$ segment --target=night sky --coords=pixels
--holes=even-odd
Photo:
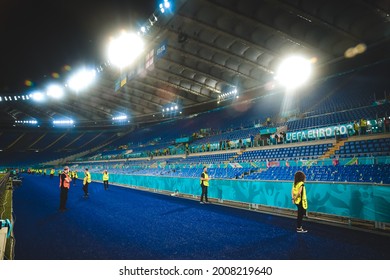
[[[157,7],[157,0],[60,0],[56,1],[50,0],[1,0],[0,5],[0,94],[11,93],[23,93],[35,87],[39,87],[47,80],[53,80],[53,75],[60,79],[66,76],[69,66],[73,69],[81,65],[97,66],[106,59],[105,52],[109,36],[115,36],[121,29],[132,30],[138,30],[143,23],[148,19]]]

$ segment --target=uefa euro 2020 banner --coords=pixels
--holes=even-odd
[[[304,141],[308,140],[319,139],[330,138],[335,137],[335,136],[338,129],[340,135],[347,135],[351,132],[352,134],[353,130],[353,123],[347,123],[349,124],[344,124],[333,126],[324,127],[305,130],[292,132],[287,132],[286,135],[286,141]]]

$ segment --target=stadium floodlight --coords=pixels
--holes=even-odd
[[[165,11],[171,7],[171,2],[170,4],[169,0],[164,0],[163,3],[160,3],[159,6],[160,11],[163,15],[165,12]]]
[[[130,33],[122,32],[119,37],[110,41],[108,48],[108,57],[111,63],[120,68],[124,68],[132,64],[136,59],[144,50],[144,43],[142,39],[138,35],[134,33]]]
[[[127,119],[127,115],[118,115],[120,116],[113,117],[112,120],[115,121],[123,121]]]
[[[32,93],[31,92],[30,96],[33,100],[39,102],[44,100],[44,95],[43,93],[39,91],[36,91]]]
[[[309,78],[311,74],[312,69],[310,60],[304,58],[299,56],[293,56],[284,60],[280,65],[277,72],[276,80],[277,80],[288,89],[293,89],[298,87],[304,84]]]
[[[68,81],[68,86],[73,90],[77,92],[78,92],[88,87],[94,80],[96,75],[96,71],[94,70],[81,69],[73,75],[72,75]]]
[[[38,121],[36,120],[15,120],[15,123],[18,124],[33,125],[37,125],[38,123]]]
[[[236,87],[226,86],[221,89],[221,93],[218,95],[218,99],[217,104],[218,104],[223,101],[232,100],[237,99],[238,97],[238,91]]]
[[[73,125],[74,123],[74,121],[70,119],[66,120],[53,120],[53,125],[59,125],[66,126]]]
[[[56,84],[51,84],[53,85],[48,86],[46,94],[49,96],[53,97],[53,98],[57,99],[61,98],[64,94],[64,91],[62,87]]]

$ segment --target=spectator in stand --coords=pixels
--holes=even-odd
[[[384,132],[390,132],[390,117],[385,117],[384,124]]]
[[[359,135],[359,131],[360,127],[358,122],[355,120],[354,123],[353,127],[354,129],[355,134],[354,132],[355,137],[356,136]]]
[[[384,132],[384,125],[383,118],[378,118],[377,121],[378,132],[380,133]]]
[[[250,134],[250,146],[253,147],[254,147],[254,140],[255,138],[253,134]]]
[[[185,145],[185,149],[186,155],[189,155],[189,145],[187,142]]]
[[[280,134],[280,141],[283,145],[284,143],[286,134],[283,130]]]
[[[361,135],[366,135],[367,127],[367,120],[363,118],[361,118],[360,123],[360,127]]]
[[[340,140],[341,134],[340,136],[340,131],[338,127],[337,126],[334,132],[335,134],[335,139],[336,143]]]

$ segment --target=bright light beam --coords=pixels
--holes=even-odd
[[[298,87],[304,84],[309,78],[311,74],[312,69],[310,61],[302,57],[297,56],[293,56],[284,60],[280,65],[278,69],[276,79],[288,89],[293,89]]]
[[[132,64],[139,55],[143,52],[144,48],[144,42],[140,37],[135,34],[131,33],[122,32],[122,34],[117,38],[110,41],[108,48],[108,57],[111,63],[120,68],[124,68]]]
[[[69,79],[68,84],[71,89],[77,92],[78,92],[86,88],[94,81],[96,74],[95,70],[89,70],[83,69],[77,72]]]
[[[57,99],[61,98],[64,94],[64,91],[62,87],[58,85],[53,84],[48,87],[47,90],[46,94],[49,96],[53,97],[53,98]]]
[[[39,91],[36,91],[31,94],[30,93],[30,97],[35,101],[38,101],[39,102],[44,100],[44,95],[43,93]]]

